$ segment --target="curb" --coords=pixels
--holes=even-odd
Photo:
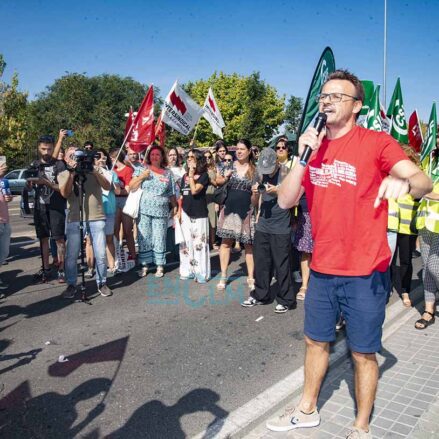
[[[299,395],[303,386],[304,367],[302,366],[280,381],[229,414],[227,418],[218,420],[206,429],[193,437],[193,439],[235,439],[242,438],[247,434],[265,421],[290,401]],[[409,312],[399,300],[387,308],[383,331],[382,341],[384,341],[399,329],[405,322],[414,317],[417,313],[415,305],[423,299],[423,290],[421,285],[412,292],[412,308]],[[331,347],[329,363],[329,368],[334,368],[349,356],[345,338]]]

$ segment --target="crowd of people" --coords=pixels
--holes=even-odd
[[[113,295],[106,278],[118,274],[116,248],[126,246],[129,260],[138,265],[138,274],[143,279],[152,272],[159,278],[165,276],[167,253],[179,258],[179,278],[203,284],[211,280],[211,250],[218,250],[220,270],[216,288],[224,291],[230,282],[229,269],[231,252],[244,250],[249,295],[240,305],[247,308],[276,301],[275,313],[284,313],[295,308],[297,300],[305,300],[305,388],[299,405],[266,424],[271,430],[280,431],[317,425],[320,419],[316,406],[319,390],[328,365],[329,346],[341,321],[346,323],[347,337],[355,365],[358,413],[349,439],[371,437],[369,423],[378,377],[375,353],[380,350],[385,308],[393,283],[397,287],[404,305],[411,307],[412,258],[419,240],[424,269],[425,311],[414,327],[424,329],[435,322],[436,297],[439,287],[439,183],[433,184],[420,167],[419,158],[408,145],[400,145],[388,135],[360,127],[356,123],[364,98],[364,91],[358,78],[346,71],[337,71],[328,77],[318,98],[319,107],[327,116],[326,128],[320,133],[310,127],[299,139],[299,154],[307,147],[313,150],[309,165],[304,166],[292,152],[287,138],[280,136],[274,148],[258,149],[247,139],[239,139],[231,150],[220,139],[210,148],[163,148],[155,143],[140,155],[127,144],[125,149],[95,149],[91,141],[84,144],[85,156],[73,146],[63,151],[62,144],[67,130],[61,130],[57,143],[48,135],[38,140],[38,160],[31,164],[38,174],[28,179],[28,188],[36,190],[34,214],[36,233],[41,245],[42,268],[36,275],[37,280],[50,277],[49,252],[56,266],[58,281],[67,285],[62,297],[70,299],[77,293],[78,261],[81,245],[85,245],[89,278],[96,276],[97,289],[103,297]],[[0,263],[6,259],[10,233],[7,204],[12,198],[0,194]],[[438,148],[432,155],[433,170],[438,166]],[[84,243],[80,240],[81,218],[85,226]],[[0,165],[0,175],[6,172],[6,165]],[[6,290],[6,284],[0,281],[0,289]],[[296,281],[302,283],[296,292]]]

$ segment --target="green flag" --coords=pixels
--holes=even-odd
[[[431,176],[437,173],[437,164],[430,163],[430,160],[429,160],[431,152],[436,148],[437,126],[437,118],[436,105],[437,104],[433,103],[429,121],[426,132],[425,139],[422,145],[420,161],[423,169],[428,169],[428,174]]]
[[[372,100],[374,95],[375,86],[373,81],[367,80],[361,80],[365,94],[365,98],[363,104],[362,110],[360,112],[360,116],[365,116],[367,115],[372,104]]]
[[[375,90],[370,103],[370,108],[367,114],[366,121],[366,127],[371,130],[378,131],[383,131],[381,118],[380,111],[380,103],[379,98],[380,86],[378,85]]]
[[[317,113],[318,111],[318,104],[316,100],[317,95],[320,93],[322,85],[323,85],[330,73],[335,72],[335,61],[333,53],[330,47],[326,47],[321,56],[315,71],[303,110],[302,117],[298,132],[300,136],[307,128]]]
[[[387,117],[391,118],[391,122],[390,135],[395,138],[399,142],[408,144],[408,129],[405,117],[402,94],[400,82],[400,79],[398,78],[387,113]]]

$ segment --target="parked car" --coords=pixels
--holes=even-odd
[[[19,169],[11,171],[9,173],[5,175],[4,179],[8,179],[11,192],[12,195],[21,195],[24,188],[26,184],[26,179],[24,178],[24,174],[26,170],[27,169]]]

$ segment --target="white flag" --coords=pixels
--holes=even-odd
[[[165,100],[162,112],[162,121],[179,132],[184,135],[188,135],[197,123],[203,112],[202,108],[192,100],[188,94],[180,87],[177,81],[176,81],[167,96]]]
[[[208,94],[205,101],[203,108],[204,111],[203,116],[210,124],[213,132],[220,137],[223,138],[222,128],[226,127],[225,126],[223,119],[218,106],[215,100],[212,89],[209,86]]]

